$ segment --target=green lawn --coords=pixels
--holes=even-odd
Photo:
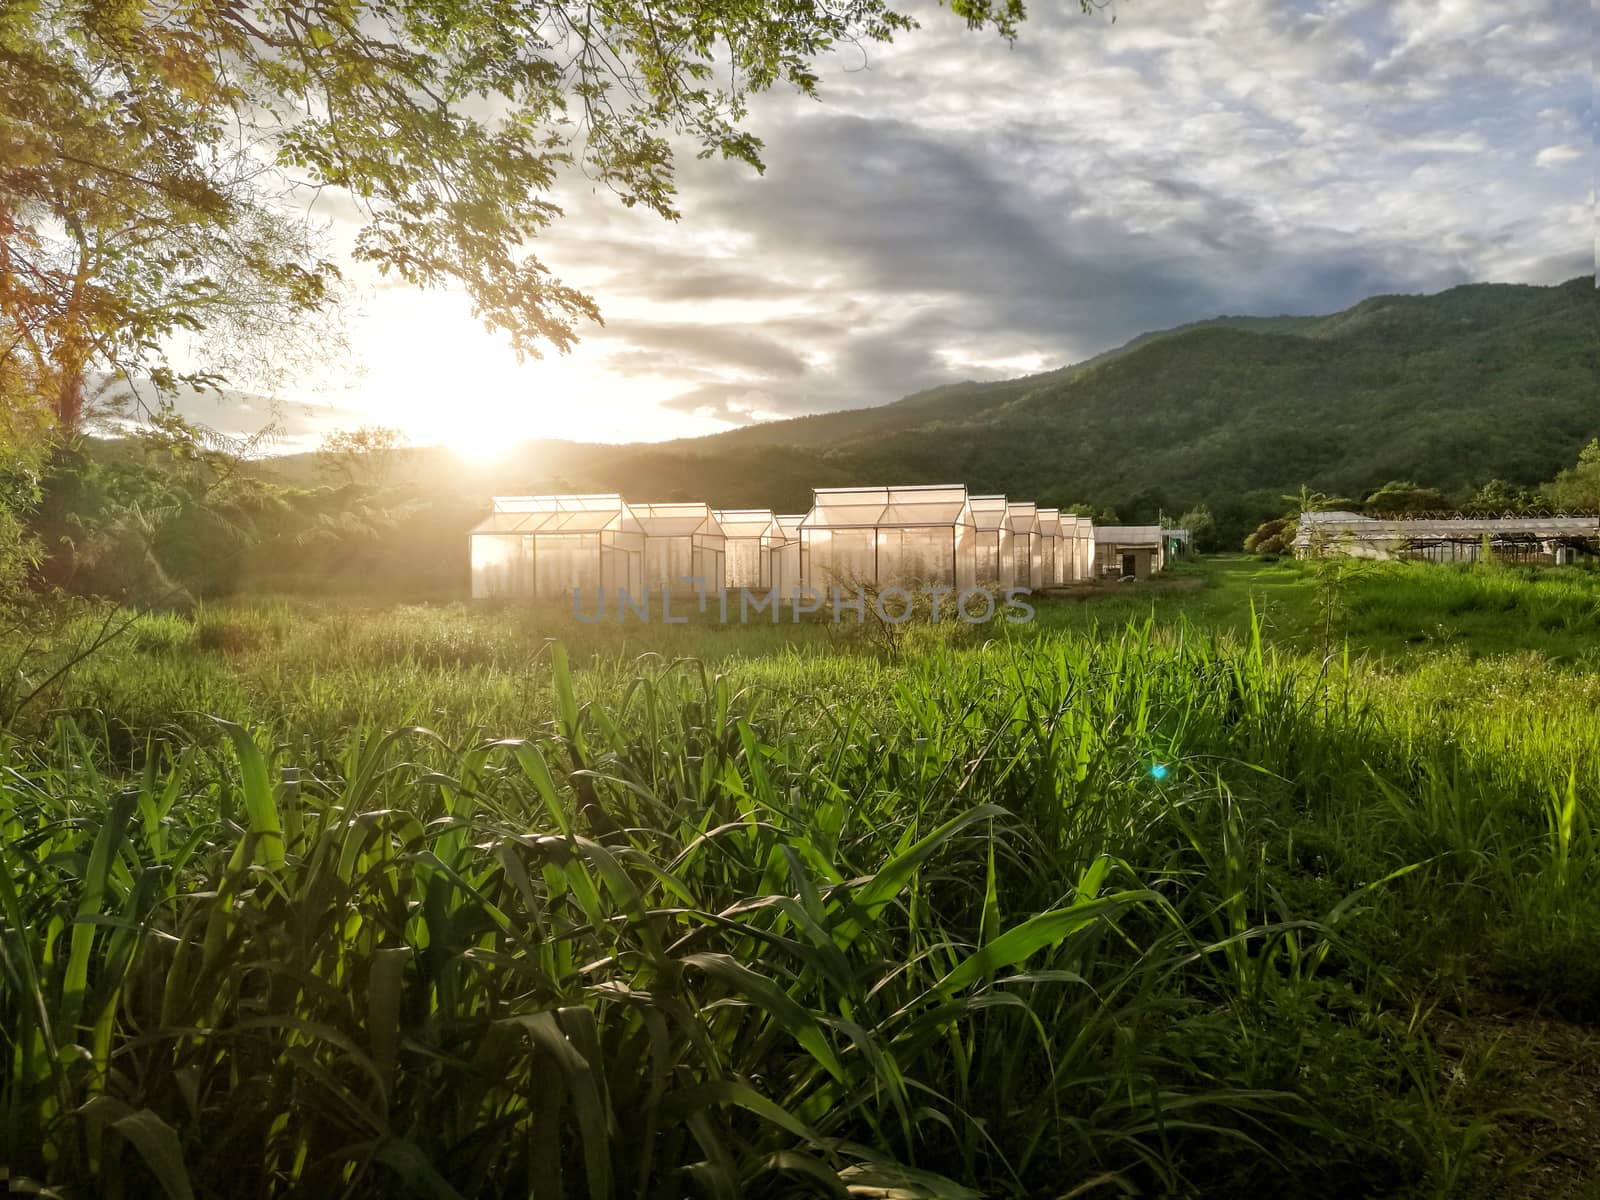
[[[0,795],[0,1165],[73,1194],[252,1195],[611,1196],[994,1195],[1594,1196],[1600,1165],[1600,940],[1600,575],[1391,567],[1346,573],[1228,558],[1185,565],[1162,579],[1040,599],[1032,625],[919,626],[892,637],[814,622],[761,627],[580,625],[563,612],[261,598],[141,621],[5,735]]]

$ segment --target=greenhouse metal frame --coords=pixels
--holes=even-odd
[[[975,579],[975,523],[964,484],[813,489],[813,507],[799,524],[801,584],[821,591],[834,586],[904,586],[915,583],[944,584],[961,590],[972,587]]]
[[[552,600],[580,591],[642,590],[644,536],[628,505],[616,494],[496,497],[492,513],[470,532],[471,595],[475,599],[529,599]]]
[[[1041,535],[1041,587],[1058,587],[1066,581],[1066,545],[1064,537],[1060,511],[1053,508],[1039,508],[1038,513]]]
[[[769,509],[742,509],[738,510],[715,510],[713,514],[725,535],[724,586],[730,589],[763,589],[772,586],[772,566],[770,556],[776,530],[774,513]]]
[[[714,592],[720,587],[725,576],[726,537],[710,506],[702,502],[655,502],[628,506],[643,534],[643,580],[646,591],[689,592]]]
[[[1041,541],[1037,505],[1031,501],[1007,501],[1006,524],[1010,532],[1009,543],[1009,554],[1002,554],[1002,571],[1004,585],[1022,588],[1037,587],[1041,571]]]
[[[970,497],[969,504],[974,520],[975,581],[980,586],[996,586],[1001,582],[1002,564],[1007,561],[1010,532],[1006,519],[1007,503],[1003,494]]]
[[[792,601],[802,585],[801,564],[801,543],[800,528],[807,514],[779,514],[774,517],[768,553],[770,586],[782,600]]]

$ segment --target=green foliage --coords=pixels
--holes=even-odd
[[[1394,480],[1387,483],[1367,496],[1363,504],[1364,511],[1374,514],[1411,514],[1450,509],[1454,507],[1443,494],[1435,489],[1421,486],[1414,482]]]
[[[1466,510],[1497,514],[1513,514],[1549,507],[1549,499],[1536,490],[1514,486],[1501,479],[1491,479],[1476,490],[1464,506]]]
[[[1243,547],[1247,552],[1265,555],[1279,555],[1291,552],[1298,525],[1298,519],[1293,517],[1280,517],[1263,522],[1244,539]]]
[[[1096,639],[1050,636],[902,659],[731,655],[729,673],[689,660],[616,664],[615,649],[528,656],[545,616],[506,614],[476,625],[483,659],[534,683],[497,712],[510,741],[482,741],[444,691],[464,668],[415,657],[449,622],[445,613],[351,614],[338,641],[305,649],[317,626],[284,611],[206,615],[256,629],[259,654],[299,682],[266,703],[285,723],[267,740],[203,720],[186,734],[148,726],[111,762],[105,725],[59,719],[6,748],[15,767],[0,797],[0,1021],[13,1045],[0,1077],[4,1157],[14,1176],[70,1190],[226,1194],[272,1188],[363,1197],[411,1184],[441,1195],[798,1194],[899,1185],[907,1196],[1037,1195],[1108,1183],[1160,1194],[1438,1194],[1473,1179],[1491,1193],[1506,1181],[1495,1123],[1451,1085],[1411,1001],[1417,987],[1449,999],[1467,961],[1577,1015],[1598,1000],[1575,963],[1600,887],[1594,706],[1540,695],[1541,725],[1476,704],[1451,717],[1421,688],[1278,657],[1255,635],[1242,644],[1142,630]],[[305,719],[320,690],[377,677],[396,654],[411,664],[410,702],[441,717],[446,733],[353,734]],[[140,655],[177,665],[197,660],[180,618],[149,619]],[[212,708],[241,717],[263,700],[213,693]],[[1519,681],[1526,704],[1550,681]],[[102,713],[133,715],[104,692]]]
[[[368,425],[352,430],[335,430],[325,436],[316,453],[323,470],[347,484],[364,483],[381,487],[387,482],[408,442],[403,431],[390,427]]]
[[[1600,438],[1593,439],[1580,451],[1576,465],[1560,472],[1549,488],[1550,498],[1557,506],[1571,510],[1600,512]]]
[[[1188,530],[1191,536],[1191,545],[1196,552],[1207,553],[1223,549],[1223,544],[1219,535],[1215,519],[1209,508],[1204,505],[1198,505],[1175,518],[1173,525],[1177,528]]]
[[[1137,340],[1125,349],[1074,367],[1007,382],[957,385],[921,393],[883,407],[779,421],[661,447],[608,447],[534,442],[503,469],[484,475],[483,488],[516,491],[555,462],[575,490],[619,490],[628,495],[664,495],[692,477],[702,498],[719,507],[768,506],[780,511],[804,510],[812,487],[875,482],[966,482],[976,493],[999,492],[1070,510],[1087,503],[1136,523],[1203,504],[1213,513],[1222,545],[1237,545],[1258,523],[1283,513],[1282,493],[1301,484],[1330,495],[1365,496],[1393,479],[1415,479],[1449,497],[1463,499],[1490,476],[1527,489],[1550,479],[1595,433],[1594,397],[1600,394],[1600,344],[1595,337],[1600,298],[1590,278],[1555,287],[1472,285],[1430,296],[1378,297],[1334,316],[1267,322],[1221,320]],[[461,466],[441,457],[416,461],[417,479],[459,488]]]
[[[558,279],[527,247],[561,212],[553,197],[562,174],[576,168],[622,200],[676,218],[672,143],[760,168],[761,141],[742,127],[750,96],[781,84],[815,94],[814,60],[837,42],[885,42],[915,23],[882,0],[739,7],[702,0],[610,4],[602,15],[585,3],[469,0],[240,5],[227,0],[194,0],[177,16],[160,0],[37,0],[0,8],[0,122],[6,148],[0,171],[0,328],[44,380],[64,433],[80,431],[90,371],[148,375],[162,391],[181,383],[212,386],[253,348],[270,355],[304,340],[309,319],[335,302],[342,276],[307,233],[302,194],[341,188],[361,215],[352,256],[417,287],[460,286],[471,298],[475,316],[505,333],[518,356],[573,344],[577,323],[599,317],[592,299]],[[969,25],[1014,34],[1022,4],[967,0],[958,9]],[[205,369],[179,373],[167,355],[176,333],[195,334],[206,351],[230,350]]]

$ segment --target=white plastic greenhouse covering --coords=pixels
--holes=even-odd
[[[649,591],[688,592],[702,588],[714,592],[724,577],[725,536],[709,505],[697,501],[629,505],[630,509],[644,536],[644,587]],[[692,583],[691,579],[704,580],[703,586]]]
[[[975,576],[975,526],[964,485],[924,485],[920,486],[815,489],[813,508],[800,523],[802,583],[823,592],[836,585],[846,589],[858,584],[884,586],[920,583],[944,584],[963,589],[972,586]]]
[[[1092,520],[1086,517],[1073,516],[1073,522],[1071,559],[1075,573],[1073,579],[1080,581],[1090,580],[1094,577],[1095,555],[1095,532]]]
[[[800,528],[806,514],[788,515],[777,515],[774,519],[770,546],[768,552],[770,585],[781,599],[792,601],[801,585],[801,543]]]
[[[1030,501],[1007,501],[1006,524],[1010,532],[1008,552],[1002,555],[1002,585],[1030,588],[1038,585],[1041,567],[1039,523],[1036,505]]]
[[[570,595],[574,588],[587,591],[640,588],[644,543],[642,532],[620,495],[590,495],[497,497],[491,515],[470,532],[472,595],[474,599],[507,598],[555,599]]]
[[[1009,528],[1006,521],[1007,504],[1004,495],[974,496],[969,501],[975,524],[975,579],[978,586],[997,585],[1001,578],[1001,563],[1005,561],[1009,539]]]
[[[771,586],[771,567],[769,556],[774,534],[774,513],[766,509],[747,510],[718,510],[713,513],[726,538],[724,584],[728,588],[764,589]]]
[[[1060,511],[1056,509],[1039,508],[1038,513],[1041,537],[1041,586],[1052,587],[1064,583],[1065,554]]]

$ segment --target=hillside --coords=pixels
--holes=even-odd
[[[619,490],[638,498],[705,498],[720,506],[769,505],[782,511],[804,508],[812,485],[963,480],[975,489],[1032,497],[1045,504],[1091,503],[1137,521],[1207,503],[1230,539],[1280,507],[1279,496],[1304,484],[1333,493],[1362,494],[1393,478],[1409,478],[1462,495],[1493,476],[1528,486],[1548,480],[1600,431],[1600,300],[1591,277],[1558,286],[1468,285],[1430,296],[1379,296],[1327,317],[1227,317],[1149,334],[1088,362],[1017,380],[938,387],[886,406],[806,417],[659,445],[606,446],[532,442],[508,465],[475,473],[471,491],[543,488]],[[414,467],[427,482],[462,486],[458,468],[442,453],[423,452]],[[286,460],[276,468],[290,477],[304,471]]]

